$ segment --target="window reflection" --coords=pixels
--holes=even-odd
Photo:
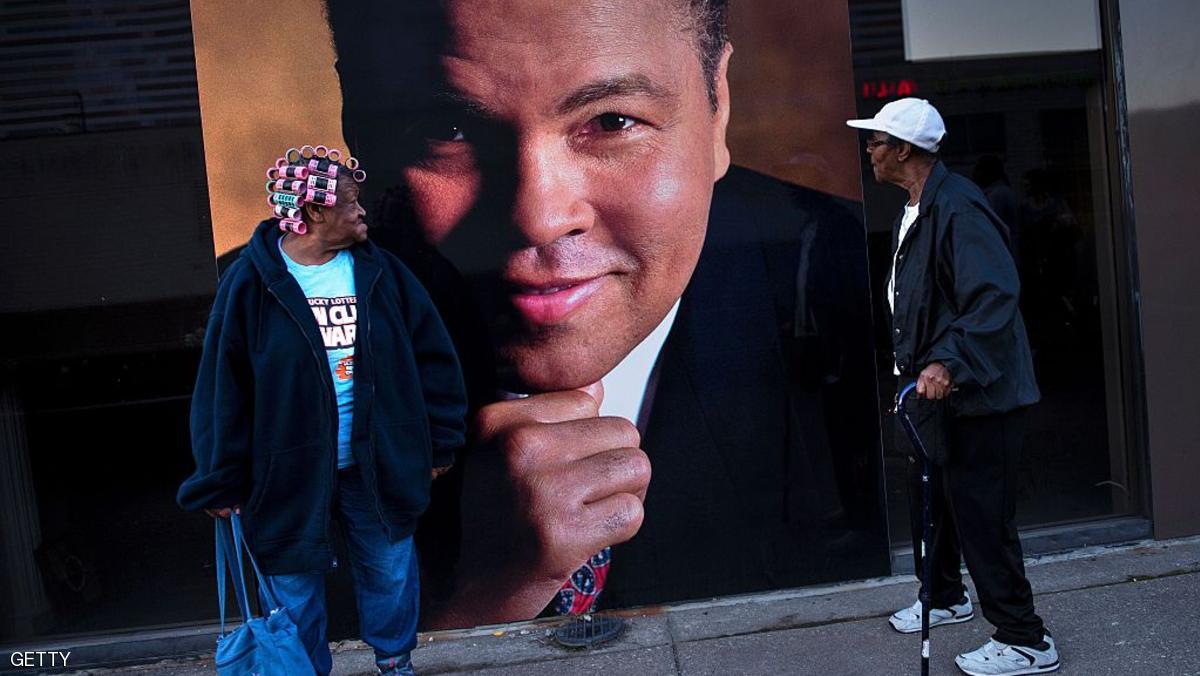
[[[1131,513],[1136,507],[1127,475],[1128,460],[1121,440],[1122,412],[1117,378],[1115,296],[1108,184],[1102,60],[1098,51],[913,63],[906,61],[901,1],[851,1],[850,12],[856,77],[864,93],[877,91],[869,83],[907,81],[942,110],[948,132],[940,155],[950,170],[975,179],[1012,231],[1013,251],[1022,279],[1022,306],[1044,399],[1028,415],[1017,518],[1024,527]],[[864,185],[878,326],[886,326],[880,294],[890,252],[892,221],[904,202],[904,195],[868,181]],[[883,425],[892,543],[906,537],[903,458],[892,450],[891,425]],[[860,118],[873,115],[885,102],[864,94],[859,101]],[[890,364],[889,336],[876,330],[880,364]],[[882,396],[890,397],[895,378],[883,368],[879,372]]]

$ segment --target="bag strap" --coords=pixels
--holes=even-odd
[[[214,519],[215,533],[215,560],[218,602],[220,617],[220,631],[219,635],[223,637],[225,633],[226,603],[226,566],[222,535],[219,519]]]
[[[230,521],[240,564],[241,558],[241,547],[245,544],[245,552],[255,573],[261,594],[269,606],[266,612],[279,608],[280,605],[272,592],[269,582],[258,567],[256,560],[249,548],[248,544],[245,543],[240,521],[240,516],[236,513],[232,513]]]
[[[216,558],[218,601],[221,617],[221,635],[225,634],[226,569],[227,565],[234,580],[234,590],[242,616],[243,622],[248,622],[251,618],[243,570],[240,555],[234,555],[235,547],[231,545],[229,528],[224,519],[215,518],[216,546]]]

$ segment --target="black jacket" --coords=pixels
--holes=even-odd
[[[880,428],[871,325],[865,232],[860,205],[733,166],[715,188],[704,247],[661,354],[657,383],[642,446],[654,467],[642,527],[634,539],[615,547],[602,602],[606,607],[626,607],[887,575],[889,560],[881,478]]]
[[[654,473],[645,503],[645,519],[637,537],[616,547],[602,597],[605,607],[624,607],[884,575],[889,564],[880,473],[881,453],[867,273],[866,245],[861,206],[733,166],[715,187],[704,246],[662,351],[642,447],[649,456]],[[423,590],[449,587],[440,577],[453,568],[459,505],[476,497],[446,490],[456,485],[441,478],[422,528],[429,536],[421,561],[443,560],[422,579]],[[491,373],[467,369],[468,386],[492,383]],[[455,300],[453,293],[434,293],[442,299]]]
[[[923,188],[918,216],[898,252],[895,268],[895,291],[892,333],[896,362],[903,378],[915,378],[928,363],[941,362],[949,371],[956,389],[949,398],[952,411],[962,415],[980,415],[1005,412],[1034,403],[1040,399],[1024,324],[1018,306],[1020,287],[1016,266],[1008,247],[1008,228],[992,210],[982,192],[966,178],[950,172],[937,161]],[[892,252],[896,252],[900,221],[898,217],[893,230]]]
[[[266,574],[285,574],[330,569],[333,559],[328,527],[337,465],[337,411],[332,379],[320,331],[299,285],[285,267],[279,252],[277,220],[262,222],[243,253],[221,279],[209,320],[202,359],[192,402],[191,427],[196,470],[179,488],[178,503],[187,510],[241,505],[248,540]],[[351,451],[392,541],[411,535],[429,500],[431,467],[452,464],[454,451],[464,444],[466,400],[461,371],[447,332],[423,287],[395,257],[367,242],[352,247],[358,311]]]

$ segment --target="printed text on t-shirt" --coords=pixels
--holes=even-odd
[[[355,346],[357,307],[356,296],[344,296],[342,297],[309,297],[308,303],[317,321],[325,346],[327,350],[342,349]]]

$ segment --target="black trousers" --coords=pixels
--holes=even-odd
[[[1003,414],[951,417],[948,433],[949,458],[943,466],[932,467],[931,484],[933,526],[931,540],[931,579],[921,584],[931,584],[931,608],[946,608],[960,601],[964,592],[959,562],[962,557],[972,578],[984,617],[997,628],[993,638],[1006,644],[1032,647],[1043,640],[1044,624],[1035,612],[1031,587],[1025,575],[1022,550],[1015,524],[1016,475],[1023,430],[1024,408]],[[916,572],[921,575],[922,498],[920,462],[912,461],[909,466],[909,508]]]

